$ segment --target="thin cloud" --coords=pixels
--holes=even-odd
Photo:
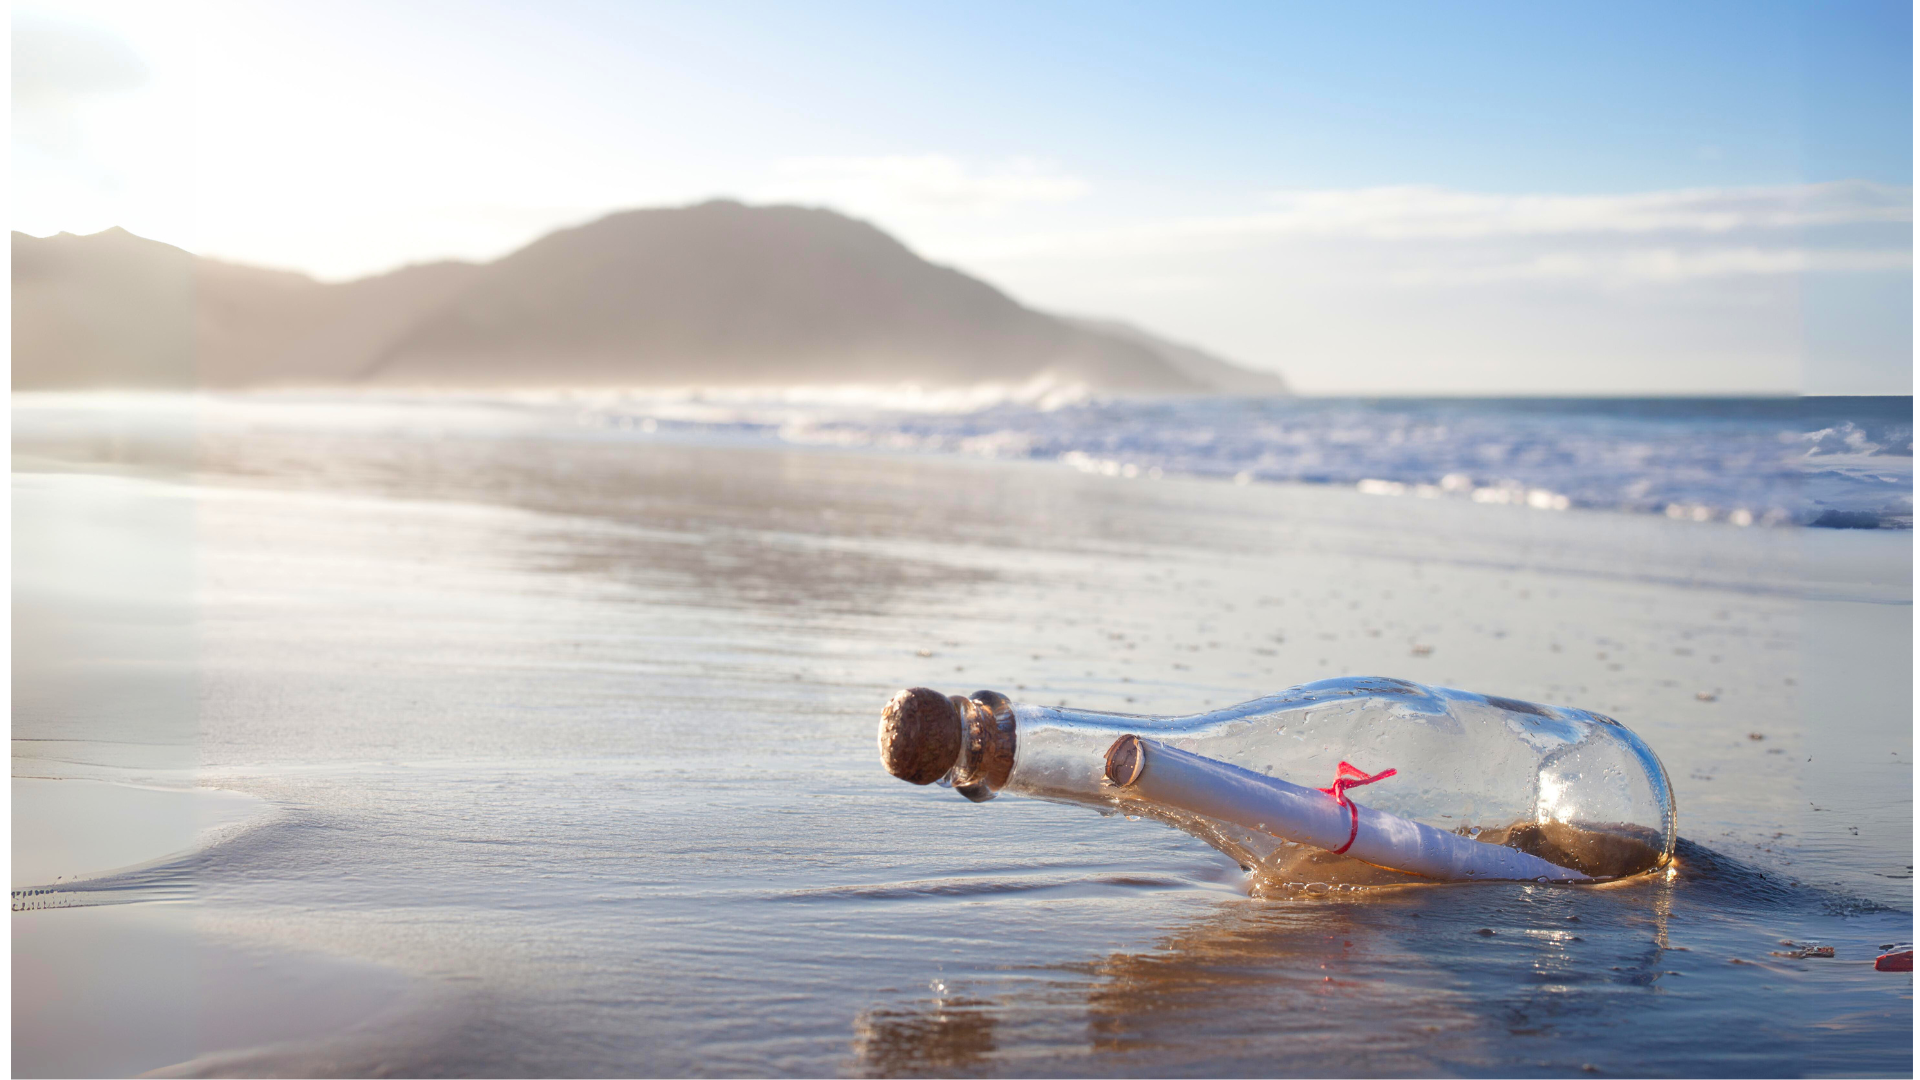
[[[959,212],[970,215],[990,214],[1016,204],[1068,202],[1082,197],[1089,189],[1087,182],[1032,159],[1016,158],[980,169],[944,154],[857,157],[804,157],[784,159],[774,166],[775,182],[764,192],[765,197],[819,201],[861,209],[894,209],[925,212]]]
[[[1409,269],[1388,275],[1393,283],[1403,285],[1467,285],[1506,281],[1585,281],[1614,286],[1684,282],[1712,278],[1829,272],[1880,272],[1906,270],[1912,263],[1907,251],[1886,249],[1852,250],[1762,249],[1749,246],[1688,251],[1670,248],[1642,249],[1603,254],[1555,252],[1515,261],[1467,267]]]
[[[1661,191],[1610,196],[1496,195],[1411,186],[1279,193],[1268,197],[1279,208],[1246,214],[1170,219],[1095,230],[979,236],[957,234],[938,248],[948,258],[1000,264],[1105,259],[1221,258],[1235,253],[1310,260],[1330,272],[1343,265],[1397,284],[1589,280],[1608,285],[1807,272],[1901,270],[1911,266],[1911,188],[1854,181],[1806,185]]]
[[[1342,236],[1387,240],[1660,233],[1725,234],[1745,230],[1803,229],[1842,225],[1911,221],[1911,189],[1857,181],[1818,184],[1728,189],[1693,189],[1599,196],[1478,194],[1421,186],[1274,193],[1268,197],[1280,210],[1239,219],[1241,227],[1266,235]]]

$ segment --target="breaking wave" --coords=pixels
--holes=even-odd
[[[1176,474],[1236,481],[1347,485],[1372,496],[1458,499],[1552,511],[1576,508],[1658,514],[1686,521],[1849,528],[1912,527],[1912,398],[1429,400],[1385,399],[1100,398],[1067,386],[928,392],[849,389],[780,394],[615,395],[573,404],[583,425],[657,436],[726,433],[770,438],[792,444],[1046,460],[1117,479],[1154,479]]]

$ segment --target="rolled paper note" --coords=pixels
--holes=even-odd
[[[1513,848],[1477,840],[1338,799],[1321,790],[1297,785],[1134,735],[1124,735],[1108,750],[1106,776],[1122,797],[1224,821],[1294,842],[1337,852],[1380,867],[1448,881],[1525,880],[1563,882],[1591,882],[1588,876]]]

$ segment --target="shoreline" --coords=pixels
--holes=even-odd
[[[241,430],[326,429],[348,420],[372,435],[405,436],[409,431],[488,438],[607,439],[634,445],[776,447],[1032,461],[1125,479],[1189,478],[1246,484],[1352,488],[1364,494],[1551,511],[1573,509],[1745,527],[1797,526],[1837,530],[1912,530],[1911,396],[1604,398],[1204,398],[1090,397],[1054,402],[994,386],[944,390],[856,386],[661,390],[401,391],[359,388],[216,391],[26,391],[13,395],[17,425],[22,409],[132,410],[147,419],[170,418],[174,439]],[[1396,456],[1369,465],[1357,459],[1303,466],[1269,459],[1294,454],[1292,437],[1266,445],[1256,459],[1188,459],[1190,436],[1211,442],[1216,426],[1244,441],[1235,424],[1293,423],[1338,451],[1368,414],[1389,427],[1378,434],[1384,444],[1410,437],[1423,448],[1411,461],[1453,461],[1428,471]],[[1681,460],[1702,450],[1682,443],[1664,447],[1679,472],[1729,470],[1727,491],[1685,482],[1663,496],[1649,496],[1619,460],[1641,453],[1634,440],[1671,438],[1690,409],[1705,411],[1690,419],[1725,429],[1715,438],[1747,441],[1724,462]],[[1528,464],[1560,434],[1535,415],[1546,406],[1588,426],[1605,416],[1625,429],[1583,431],[1569,446],[1600,439],[1575,469],[1558,474]],[[1507,466],[1475,466],[1459,450],[1500,448],[1513,439],[1543,443]],[[1829,426],[1797,436],[1812,441],[1804,456],[1775,448],[1779,461],[1758,464],[1749,457],[1767,453],[1763,432],[1784,435],[1810,424]],[[1049,426],[1077,410],[1116,415],[1091,428]],[[1137,425],[1166,423],[1165,408],[1180,416],[1172,442]],[[1448,459],[1444,432],[1463,425],[1475,429]],[[1358,413],[1321,432],[1312,419],[1330,409]],[[1870,417],[1875,437],[1904,441],[1906,451],[1861,439]],[[1626,496],[1584,474],[1597,469],[1634,495]],[[1779,469],[1799,469],[1804,478],[1782,488]],[[1132,449],[1106,446],[1115,435]]]
[[[76,882],[105,878],[160,863],[179,860],[269,819],[273,812],[264,799],[211,787],[180,788],[93,779],[14,775],[11,782],[14,827],[12,885],[17,897],[22,890],[57,891]]]

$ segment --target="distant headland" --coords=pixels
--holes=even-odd
[[[923,259],[880,229],[830,210],[714,201],[686,207],[622,212],[549,235],[491,263],[439,262],[339,284],[205,258],[116,228],[88,236],[13,234],[13,388],[19,389],[361,386],[467,388],[792,385],[850,383],[953,386],[1051,379],[1114,392],[1285,394],[1285,381],[1117,322],[1059,317],[1028,308],[983,281]]]

